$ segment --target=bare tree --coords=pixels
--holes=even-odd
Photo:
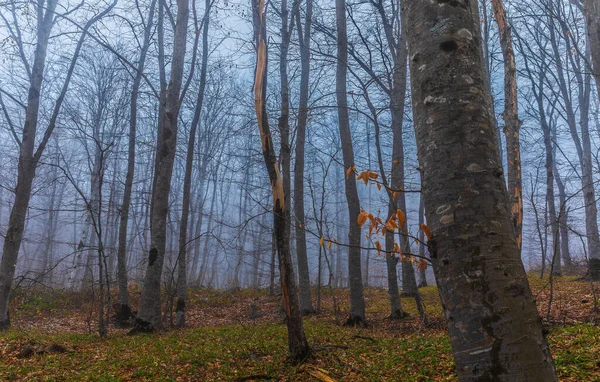
[[[28,103],[26,107],[22,138],[19,142],[20,150],[15,196],[9,220],[8,230],[5,236],[2,259],[0,263],[0,330],[8,328],[10,324],[8,313],[8,304],[19,251],[23,237],[26,216],[31,196],[31,192],[37,166],[55,127],[75,67],[85,38],[92,25],[110,12],[116,4],[115,0],[104,10],[90,19],[84,26],[67,70],[65,79],[58,97],[55,102],[51,116],[43,136],[35,150],[36,132],[37,134],[41,93],[48,45],[53,24],[58,0],[48,0],[46,5],[41,1],[37,3],[36,10],[38,19],[37,30],[37,40],[33,63],[31,71],[28,94]]]
[[[148,257],[148,264],[144,281],[144,285],[140,298],[139,311],[132,333],[151,332],[161,327],[161,300],[160,291],[162,270],[165,256],[166,240],[166,226],[169,209],[169,198],[176,146],[178,117],[181,104],[180,95],[183,79],[184,63],[189,13],[189,0],[178,0],[171,66],[170,81],[166,91],[164,108],[158,117],[162,120],[162,130],[158,137],[156,145],[155,179],[152,196],[151,221],[151,244]],[[166,7],[167,3],[163,0],[158,7]]]
[[[285,205],[287,189],[285,189],[274,148],[266,109],[267,69],[266,17],[264,0],[252,1],[254,36],[254,40],[257,54],[256,58],[255,79],[253,91],[254,96],[256,116],[261,138],[263,156],[271,185],[273,201],[273,227],[279,261],[283,302],[286,317],[288,332],[288,346],[291,357],[296,361],[304,360],[310,353],[310,348],[305,337],[291,256],[288,217],[289,205]]]
[[[187,269],[186,271],[187,259],[188,231],[187,227],[190,208],[190,201],[191,197],[190,193],[194,158],[194,150],[196,138],[196,133],[199,123],[203,105],[206,82],[208,58],[208,32],[210,11],[212,4],[211,0],[206,0],[205,5],[204,16],[202,20],[203,25],[202,36],[202,53],[200,75],[200,80],[193,120],[189,132],[183,189],[182,213],[179,231],[179,252],[177,261],[178,265],[176,318],[176,327],[185,327],[185,303],[187,291]]]
[[[128,156],[127,167],[119,226],[117,257],[117,270],[118,292],[119,307],[116,316],[119,321],[126,324],[133,316],[131,309],[128,288],[127,261],[127,249],[128,227],[135,168],[138,103],[139,92],[148,49],[150,45],[150,39],[157,0],[153,0],[150,6],[149,15],[144,30],[144,37],[137,65],[137,70],[133,82],[130,101],[129,131],[128,144]]]
[[[298,37],[298,42],[300,50],[301,74],[299,96],[298,119],[296,133],[296,142],[294,172],[294,208],[296,243],[296,253],[298,265],[300,298],[300,307],[303,314],[314,312],[311,295],[310,284],[310,278],[307,254],[306,236],[305,227],[304,182],[306,131],[309,111],[308,107],[309,95],[310,63],[310,45],[312,25],[313,0],[306,0],[304,27],[302,26],[300,12],[296,12],[296,21]]]
[[[345,189],[349,215],[349,235],[348,262],[350,293],[350,315],[346,324],[353,326],[365,324],[365,304],[363,290],[361,262],[361,228],[357,221],[360,211],[360,203],[355,178],[353,174],[355,168],[354,153],[350,128],[347,97],[348,46],[347,35],[346,8],[345,0],[336,0],[337,61],[336,72],[336,93],[338,120],[344,167],[347,173],[345,180]]]

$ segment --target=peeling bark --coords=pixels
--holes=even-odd
[[[520,146],[520,128],[522,123],[519,119],[518,112],[517,75],[515,59],[511,34],[511,27],[508,21],[502,0],[492,0],[494,15],[499,31],[501,48],[504,60],[504,111],[502,115],[504,122],[504,132],[506,139],[506,149],[508,176],[507,184],[511,209],[511,216],[518,247],[520,253],[522,245],[522,234],[523,212]]]
[[[252,1],[253,14],[254,36],[257,52],[255,74],[255,80],[253,90],[256,115],[261,139],[263,155],[271,186],[273,201],[273,219],[274,239],[276,243],[281,281],[282,296],[288,332],[288,347],[291,358],[295,361],[302,361],[310,355],[310,348],[305,337],[294,273],[290,248],[289,223],[289,205],[286,205],[286,193],[290,191],[285,189],[271,135],[266,107],[267,73],[266,17],[264,0]]]

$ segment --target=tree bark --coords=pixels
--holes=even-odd
[[[511,215],[519,252],[522,246],[522,233],[523,211],[521,166],[520,149],[520,127],[522,123],[519,119],[518,112],[517,76],[515,58],[512,41],[511,27],[508,21],[502,0],[492,0],[492,5],[496,22],[499,30],[501,48],[504,61],[504,111],[502,115],[505,123],[504,132],[506,138],[507,174],[507,184],[511,208]]]
[[[349,230],[348,271],[350,291],[350,315],[347,321],[347,325],[363,325],[365,320],[365,304],[363,290],[361,263],[361,228],[357,221],[360,210],[360,203],[354,174],[351,170],[355,167],[354,154],[349,119],[347,96],[347,78],[348,50],[345,0],[336,0],[337,61],[336,78],[336,92],[338,119],[344,168],[351,171],[350,175],[345,177],[345,190],[349,216]]]
[[[290,191],[285,189],[274,148],[266,109],[267,71],[266,17],[264,0],[252,1],[253,14],[254,36],[257,53],[255,73],[255,80],[253,90],[256,114],[262,146],[263,156],[271,185],[273,201],[273,219],[274,234],[278,253],[283,303],[285,312],[288,332],[288,346],[291,358],[296,361],[303,361],[310,353],[310,348],[305,337],[294,273],[290,248],[289,225],[289,205],[286,205],[286,193]]]
[[[413,0],[403,3],[410,59],[413,110],[419,159],[423,174],[423,198],[431,236],[428,243],[450,336],[459,381],[557,381],[552,360],[520,256],[507,203],[508,198],[494,124],[491,97],[487,89],[483,69],[478,2]]]
[[[600,5],[597,0],[583,0],[585,20],[586,20],[586,26],[589,48],[591,53],[592,65],[592,71],[595,81],[599,98],[600,96]]]
[[[133,334],[140,332],[151,332],[161,327],[161,298],[160,294],[161,278],[166,246],[166,226],[169,207],[169,197],[175,154],[177,138],[177,127],[180,105],[180,95],[182,84],[186,46],[186,39],[189,15],[189,0],[178,0],[171,67],[170,81],[166,92],[164,112],[158,116],[162,121],[162,133],[158,136],[156,148],[155,181],[152,196],[151,221],[151,242],[148,259],[148,263],[142,292],[140,297],[139,310],[135,325],[131,332]],[[159,0],[163,3],[158,6],[166,6],[163,0]]]

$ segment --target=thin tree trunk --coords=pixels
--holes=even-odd
[[[303,315],[314,312],[311,295],[310,284],[310,277],[306,242],[304,200],[304,180],[305,158],[306,131],[309,109],[308,110],[310,67],[310,45],[312,22],[312,12],[313,0],[306,0],[306,12],[303,32],[300,17],[300,12],[296,12],[296,21],[298,33],[298,41],[300,49],[301,77],[300,81],[298,118],[296,134],[296,142],[294,172],[294,205],[296,244],[296,250],[299,278],[300,308]]]
[[[497,132],[494,128],[492,104],[483,69],[478,2],[431,2],[427,0],[414,0],[403,3],[410,60],[413,106],[418,154],[423,174],[422,184],[425,209],[430,230],[429,249],[448,326],[459,381],[557,381],[550,353],[520,256],[507,204],[508,196],[502,173],[502,163],[497,144]]]
[[[501,48],[504,60],[504,110],[502,117],[505,123],[504,128],[504,132],[506,139],[506,149],[508,176],[507,186],[510,199],[511,213],[512,220],[518,247],[520,253],[522,245],[522,231],[523,213],[522,190],[521,164],[520,151],[520,127],[522,123],[518,118],[517,79],[516,65],[511,33],[511,27],[508,21],[502,0],[492,0],[492,5],[496,21],[499,31]]]
[[[421,262],[425,257],[425,236],[423,230],[419,230],[418,238],[419,242],[418,247],[419,245],[419,256]],[[429,284],[427,282],[426,271],[426,267],[422,266],[418,268],[419,270],[419,282],[418,287],[425,287]],[[425,223],[424,219],[425,215],[423,198],[420,196],[419,211],[419,226],[422,227]]]
[[[197,96],[195,109],[189,134],[183,189],[182,212],[179,231],[179,250],[177,262],[178,266],[177,291],[176,314],[176,327],[181,328],[185,327],[185,308],[187,292],[187,248],[188,228],[187,230],[190,206],[190,195],[196,135],[197,128],[199,123],[203,105],[206,82],[207,67],[208,59],[208,38],[209,16],[211,4],[211,0],[205,0],[205,12],[203,20],[202,43],[202,55],[199,90]]]
[[[352,139],[350,127],[347,97],[347,79],[348,49],[346,19],[346,5],[345,0],[336,0],[337,61],[336,78],[336,92],[338,119],[344,166],[345,170],[351,172],[345,178],[345,189],[349,215],[349,230],[348,271],[350,291],[350,314],[346,325],[363,325],[365,320],[365,304],[363,290],[361,263],[361,228],[358,223],[358,218],[360,211],[360,202],[353,170],[355,166]]]

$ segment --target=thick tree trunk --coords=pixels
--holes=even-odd
[[[304,29],[303,33],[300,17],[300,12],[296,12],[296,21],[300,51],[301,70],[298,118],[296,133],[296,142],[294,172],[294,205],[296,244],[296,252],[298,267],[299,278],[300,308],[303,315],[314,312],[311,295],[309,266],[307,255],[305,224],[304,197],[305,141],[308,116],[309,85],[310,67],[310,45],[312,21],[312,0],[306,0],[306,11]]]
[[[557,381],[552,360],[520,256],[507,203],[508,199],[494,125],[492,107],[483,70],[478,2],[413,0],[403,3],[409,48],[414,118],[419,159],[423,174],[423,196],[431,237],[428,243],[451,340],[459,381]]]
[[[147,54],[150,43],[150,39],[156,3],[157,0],[153,0],[150,7],[150,11],[144,35],[143,45],[140,54],[136,75],[133,82],[130,104],[129,136],[128,139],[128,161],[120,219],[118,237],[117,260],[118,302],[117,320],[124,325],[134,317],[131,309],[128,288],[127,261],[127,235],[130,209],[135,167],[137,119],[137,101]]]
[[[285,205],[288,199],[289,189],[285,189],[274,148],[266,110],[267,70],[266,17],[264,0],[252,1],[254,33],[257,53],[255,73],[255,81],[253,90],[256,114],[260,135],[264,160],[269,176],[272,191],[273,203],[273,219],[274,235],[278,254],[283,303],[285,312],[288,332],[288,346],[291,358],[296,361],[303,361],[310,353],[310,348],[305,337],[294,273],[290,248],[289,225],[289,205]]]
[[[199,123],[203,105],[206,81],[208,57],[208,38],[209,16],[211,4],[211,0],[205,0],[205,12],[203,20],[202,43],[202,56],[199,88],[193,117],[189,134],[183,189],[182,212],[179,231],[179,249],[177,262],[178,266],[177,287],[176,318],[176,327],[181,328],[185,327],[185,310],[187,290],[187,269],[188,222],[190,207],[190,194],[192,179],[192,175],[196,137],[196,133]]]
[[[523,213],[522,190],[521,164],[520,151],[520,127],[522,123],[518,118],[517,77],[516,66],[511,33],[511,28],[507,18],[502,0],[492,0],[492,5],[496,21],[499,31],[501,48],[504,60],[504,111],[502,115],[505,123],[504,128],[504,132],[506,139],[506,149],[508,176],[507,186],[510,199],[511,213],[512,220],[518,247],[520,252],[522,245],[522,231]]]
[[[583,0],[584,8],[584,13],[586,21],[586,28],[588,39],[589,48],[591,53],[592,65],[592,70],[599,98],[600,96],[600,5],[597,0]]]
[[[352,171],[345,179],[345,189],[349,215],[349,237],[348,271],[350,291],[350,314],[347,325],[363,325],[365,320],[365,304],[363,290],[361,263],[361,228],[357,221],[360,211],[360,203],[354,174]],[[349,119],[347,96],[347,77],[348,51],[345,0],[336,0],[336,16],[337,46],[336,93],[338,117],[344,168],[351,171],[355,167],[354,154]]]
[[[163,114],[158,116],[162,121],[163,133],[158,135],[156,150],[155,184],[152,195],[151,222],[151,242],[148,259],[148,263],[143,288],[140,299],[138,316],[132,333],[145,332],[151,332],[161,327],[161,298],[160,294],[161,278],[166,246],[166,225],[169,208],[169,197],[175,154],[177,138],[177,127],[180,105],[180,93],[182,84],[186,46],[186,39],[189,14],[189,0],[178,0],[176,25],[174,35],[173,52],[171,66],[171,78],[166,93],[166,101]]]

